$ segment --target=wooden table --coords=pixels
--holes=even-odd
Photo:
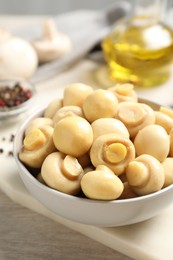
[[[7,196],[0,192],[0,260],[26,260],[30,259],[51,260],[90,260],[128,260],[129,258],[101,244],[78,233],[45,217],[16,204],[11,201]]]

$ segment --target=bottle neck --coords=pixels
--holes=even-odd
[[[133,25],[136,26],[145,26],[157,23],[160,21],[162,21],[162,23],[165,19],[167,8],[167,0],[132,0],[133,5],[132,6],[132,12],[130,16],[131,16]]]

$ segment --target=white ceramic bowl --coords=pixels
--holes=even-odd
[[[14,146],[14,155],[19,169],[19,173],[26,187],[34,197],[50,210],[59,215],[63,217],[79,223],[108,227],[113,226],[121,226],[140,222],[148,219],[153,217],[158,214],[172,203],[173,203],[173,185],[170,186],[152,194],[140,197],[128,199],[109,201],[105,201],[91,200],[86,198],[82,198],[70,195],[65,194],[48,187],[41,183],[35,178],[18,158],[18,154],[21,148],[25,129],[30,120],[43,114],[44,109],[43,109],[28,118],[18,130],[15,137]],[[155,109],[159,107],[158,105],[150,102],[144,101]]]
[[[20,84],[24,89],[31,91],[32,95],[33,96],[29,98],[25,101],[23,103],[22,101],[20,105],[9,107],[5,107],[5,108],[0,106],[0,120],[10,119],[15,117],[15,118],[27,111],[30,108],[35,96],[35,89],[32,83],[24,79],[21,79],[16,78],[12,79],[8,79],[0,80],[0,91],[1,89],[1,88],[7,86],[11,89],[13,89],[14,88],[16,84]]]

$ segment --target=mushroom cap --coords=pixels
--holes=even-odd
[[[83,112],[81,108],[82,107],[76,106],[64,106],[58,110],[55,114],[53,118],[53,124],[55,125],[62,119],[69,116],[75,116],[84,117]]]
[[[56,111],[60,109],[62,106],[63,100],[61,99],[55,99],[51,101],[46,108],[44,112],[44,117],[49,118],[53,118],[54,114],[55,116]]]
[[[93,171],[88,172],[82,177],[81,182],[81,186],[82,190],[86,196],[87,197],[91,199],[104,200],[112,200],[116,199],[120,196],[123,191],[123,184],[121,181],[110,169],[106,170],[106,168],[104,165],[105,169],[103,170],[97,169]]]
[[[141,155],[142,154],[148,154],[154,157],[160,161],[161,162],[165,160],[169,153],[170,147],[170,138],[166,131],[162,126],[158,125],[149,125],[140,130],[136,136],[134,140],[134,144],[137,156]]]
[[[99,89],[94,91],[84,100],[83,107],[84,114],[88,121],[91,123],[97,119],[102,118],[112,118],[115,116],[117,109],[118,101],[114,94],[107,90]]]
[[[115,94],[118,100],[118,102],[122,102],[127,101],[137,102],[138,101],[138,97],[136,91],[135,93],[133,84],[127,83],[123,84],[118,84],[115,86],[108,89],[110,91]]]
[[[172,128],[169,134],[170,138],[170,147],[169,156],[172,157],[173,157],[173,128]]]
[[[45,158],[45,159],[42,165],[41,170],[41,175],[43,179],[48,186],[53,188],[59,191],[63,192],[67,194],[75,195],[79,192],[81,188],[80,185],[80,181],[83,174],[83,170],[80,166],[80,170],[78,172],[78,176],[71,178],[68,176],[63,167],[64,165],[64,161],[66,158],[66,156],[60,152],[55,152],[50,154]],[[79,165],[77,162],[77,167],[79,170]]]
[[[26,131],[25,129],[25,134],[26,136],[29,132],[30,131],[36,128],[39,128],[43,126],[48,125],[53,127],[53,123],[52,119],[48,118],[40,117],[36,117],[38,118],[35,118],[32,120],[30,122],[27,126]]]
[[[155,111],[155,116],[156,120],[155,123],[161,126],[165,129],[168,134],[169,134],[171,130],[173,127],[173,118],[172,118],[168,115],[159,111]]]
[[[25,137],[24,141],[24,145],[22,149],[19,154],[19,157],[22,162],[28,166],[35,168],[40,168],[44,160],[47,156],[48,155],[56,150],[55,146],[53,142],[53,127],[52,127],[48,125],[44,125],[39,128],[36,128],[28,132],[28,133]]]
[[[172,184],[173,184],[173,159],[172,157],[168,157],[162,162],[163,170],[164,168],[165,177],[165,181],[163,187],[166,187]]]
[[[160,190],[163,186],[165,177],[163,167],[161,163],[154,157],[150,155],[146,154],[144,154],[139,156],[129,163],[126,169],[126,175],[128,183],[134,192],[139,195],[146,195]]]
[[[60,33],[59,33],[57,37],[53,40],[50,41],[49,39],[43,39],[36,41],[33,42],[33,46],[35,49],[37,53],[39,62],[42,63],[49,62],[54,60],[60,58],[71,51],[72,46],[71,41],[67,35]]]
[[[58,150],[66,154],[68,154],[77,157],[81,156],[88,152],[92,144],[93,140],[93,132],[91,126],[86,119],[83,118],[78,116],[73,116],[75,117],[68,117],[64,118],[57,123],[54,128],[53,138],[54,142],[55,145]]]
[[[99,136],[93,143],[91,148],[90,151],[90,157],[92,164],[96,167],[99,165],[104,165],[110,168],[117,176],[121,174],[125,171],[125,169],[129,162],[135,158],[135,149],[133,144],[130,139],[119,136],[111,133],[112,134],[107,134]]]
[[[151,107],[147,105],[142,103],[130,102],[122,102],[118,104],[116,116],[115,117],[124,123],[128,130],[132,139],[135,137],[139,130],[148,125],[156,123],[155,122],[155,115],[154,111]]]
[[[89,95],[93,92],[93,88],[88,85],[81,83],[75,83],[70,85],[69,85],[65,87],[64,94],[63,105],[66,106],[77,106],[82,107],[84,101],[87,97]]]
[[[126,199],[138,197],[138,195],[136,194],[128,183],[127,181],[125,182],[123,182],[124,188],[122,193],[119,198],[120,199]]]
[[[126,138],[129,138],[129,133],[126,127],[120,120],[113,118],[100,118],[96,120],[91,124],[91,126],[93,130],[94,140],[98,137],[104,134],[114,133]]]

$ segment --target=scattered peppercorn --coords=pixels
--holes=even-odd
[[[13,156],[13,152],[11,151],[9,151],[8,154],[8,156]]]
[[[10,142],[13,142],[14,140],[15,135],[13,134],[11,134],[10,138]]]
[[[27,88],[23,87],[20,82],[17,82],[13,87],[5,86],[1,87],[0,90],[0,108],[5,108],[5,109],[17,106],[23,103],[32,97],[32,91]]]
[[[11,144],[14,140],[15,136],[14,134],[10,134],[9,136],[3,136],[0,138],[3,142],[4,140],[4,144],[2,144],[2,147],[0,149],[0,155],[5,156],[3,155],[11,157],[13,156],[13,151],[11,149],[7,148],[7,150],[4,146],[6,143],[8,148],[9,144],[10,142]]]

